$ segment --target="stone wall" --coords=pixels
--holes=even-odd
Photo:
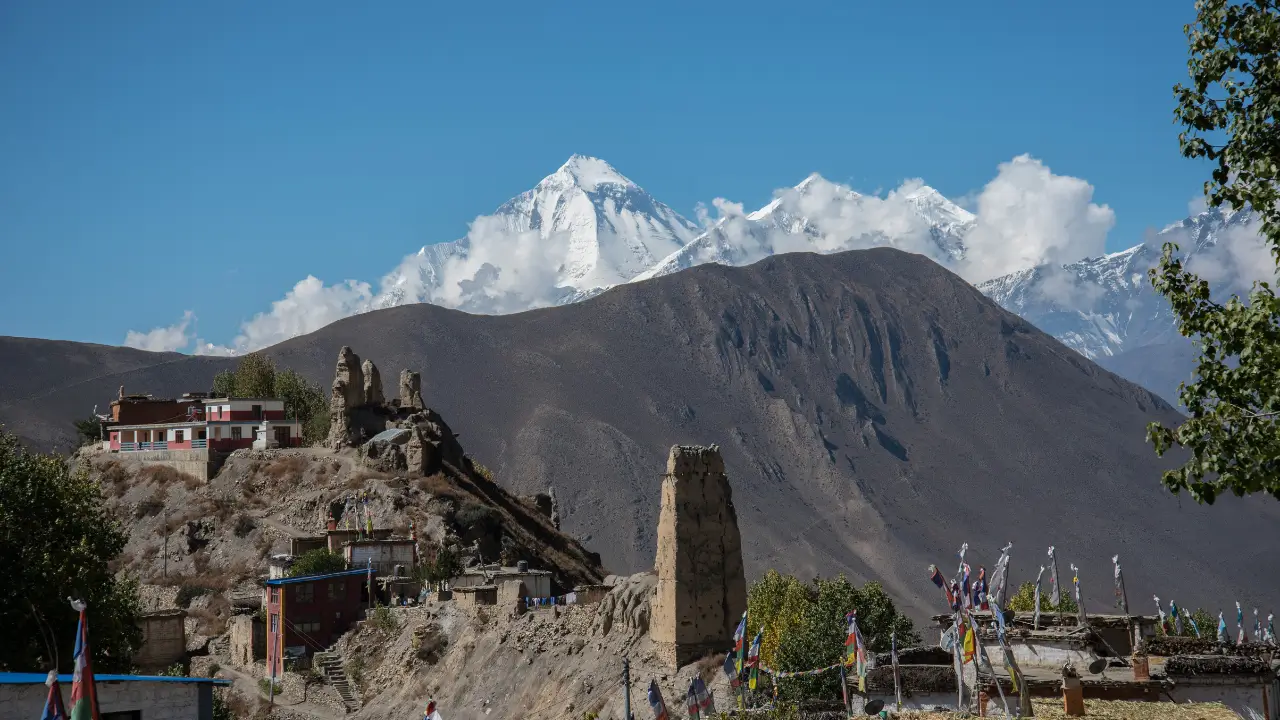
[[[207,720],[212,717],[212,686],[208,683],[175,682],[138,680],[109,682],[100,680],[95,683],[101,713],[140,711],[144,720]],[[0,720],[29,720],[40,717],[48,694],[48,689],[43,683],[33,684],[0,684]],[[61,682],[64,704],[70,712],[71,682]]]
[[[266,641],[265,624],[255,616],[243,615],[237,615],[230,620],[230,652],[231,662],[235,665],[243,667],[250,667],[257,663],[264,662],[266,655]]]
[[[675,446],[670,450],[667,473],[662,485],[661,505],[655,566],[657,577],[649,629],[658,656],[670,667],[680,667],[704,655],[726,650],[730,645],[734,629],[746,607],[746,587],[741,550],[741,539],[723,460],[717,447]]]
[[[134,656],[134,661],[143,672],[158,672],[182,660],[186,653],[185,610],[167,610],[144,614],[139,617],[138,624],[142,632],[142,644]]]
[[[134,451],[118,453],[119,457],[145,465],[163,465],[206,482],[215,475],[225,460],[225,454],[204,449],[183,450]]]

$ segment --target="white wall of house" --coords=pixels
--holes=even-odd
[[[1219,702],[1230,708],[1244,718],[1264,720],[1280,720],[1280,710],[1277,706],[1277,694],[1280,690],[1280,682],[1274,681],[1264,683],[1254,679],[1200,675],[1193,678],[1174,677],[1175,685],[1170,693],[1177,702]]]
[[[95,683],[101,712],[140,711],[144,720],[202,720],[211,716],[211,688],[205,687],[202,693],[201,683],[136,680],[132,681],[99,681]],[[40,717],[48,694],[48,689],[43,683],[33,684],[0,684],[0,720],[29,720]],[[60,683],[66,711],[71,712],[70,702],[71,682]],[[201,695],[204,695],[208,709],[201,713]]]

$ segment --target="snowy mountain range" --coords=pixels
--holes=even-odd
[[[814,174],[751,213],[732,203],[716,201],[719,217],[700,226],[663,204],[603,160],[576,155],[532,189],[501,205],[493,215],[477,219],[464,239],[424,247],[385,277],[372,308],[426,301],[480,314],[499,314],[581,301],[623,283],[642,281],[706,263],[742,266],[777,253],[803,251],[823,253],[886,245],[927,256],[963,275],[969,256],[966,240],[979,218],[921,182],[908,183],[884,197],[866,196]],[[1209,210],[1169,226],[1128,250],[1062,264],[1043,264],[977,283],[977,289],[1081,353],[1170,398],[1185,364],[1175,363],[1167,378],[1144,377],[1143,347],[1165,355],[1185,341],[1178,335],[1166,302],[1150,287],[1146,271],[1158,262],[1162,242],[1177,241],[1193,268],[1212,281],[1235,277],[1243,282],[1233,290],[1247,290],[1249,275],[1258,273],[1249,242],[1256,237],[1253,213]]]

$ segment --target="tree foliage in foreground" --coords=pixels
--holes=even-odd
[[[338,554],[331,552],[326,548],[316,548],[300,555],[288,569],[288,575],[292,577],[310,575],[316,575],[340,572],[347,569],[344,557]]]
[[[86,600],[93,661],[98,672],[129,672],[133,652],[141,643],[141,633],[136,623],[140,608],[135,580],[119,578],[107,566],[120,555],[128,538],[116,519],[105,509],[99,487],[82,471],[73,471],[63,457],[26,452],[16,438],[0,429],[0,579],[0,625],[5,639],[0,644],[0,670],[38,672],[50,669],[56,656],[60,671],[70,673],[78,618],[67,597]]]
[[[1265,492],[1280,500],[1280,305],[1271,283],[1255,283],[1246,302],[1233,295],[1223,303],[1212,298],[1208,282],[1190,271],[1173,243],[1165,243],[1160,264],[1149,272],[1153,287],[1171,302],[1181,335],[1192,338],[1200,352],[1194,378],[1180,386],[1179,397],[1190,417],[1175,429],[1151,422],[1147,435],[1159,456],[1178,446],[1191,454],[1182,466],[1164,473],[1163,482],[1172,492],[1188,491],[1197,501],[1209,503],[1226,492],[1242,495]],[[1210,207],[1251,208],[1259,217],[1262,236],[1276,263],[1280,263],[1280,100],[1280,11],[1275,0],[1198,0],[1196,22],[1183,28],[1189,40],[1189,85],[1177,85],[1175,117],[1185,129],[1179,136],[1183,156],[1213,162],[1212,178],[1203,188]]]
[[[748,599],[748,642],[762,629],[761,663],[776,670],[793,671],[828,667],[842,660],[845,652],[846,614],[856,609],[862,634],[872,651],[878,653],[890,651],[891,632],[895,632],[898,648],[917,646],[922,641],[910,620],[898,610],[878,582],[870,582],[858,589],[842,575],[832,579],[816,579],[808,585],[793,577],[770,571],[750,588]],[[783,679],[779,687],[781,697],[789,699],[812,697],[839,697],[839,672],[829,672],[818,676]]]

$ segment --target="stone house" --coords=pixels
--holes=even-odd
[[[143,613],[139,617],[138,624],[142,632],[142,644],[134,656],[134,662],[142,669],[148,671],[160,671],[182,661],[186,653],[186,640],[185,625],[186,611],[181,609],[171,609]]]

